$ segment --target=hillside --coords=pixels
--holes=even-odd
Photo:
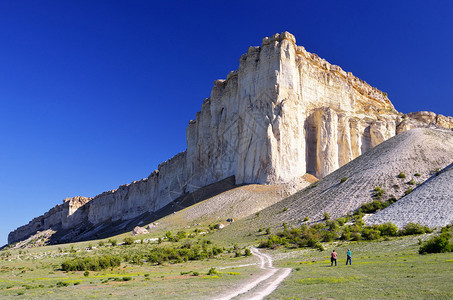
[[[284,222],[290,225],[301,225],[305,217],[309,217],[311,222],[321,221],[325,212],[329,213],[332,218],[337,218],[356,210],[364,203],[370,202],[376,199],[374,188],[379,187],[386,191],[382,196],[382,200],[394,197],[401,200],[387,209],[391,212],[393,206],[397,207],[405,203],[405,192],[410,188],[416,188],[409,183],[413,179],[417,185],[431,178],[426,184],[407,196],[412,201],[419,201],[421,207],[427,199],[421,198],[428,194],[439,184],[443,187],[438,189],[439,193],[449,188],[447,182],[452,173],[450,169],[436,178],[436,169],[442,169],[451,164],[453,157],[453,132],[431,129],[415,129],[400,134],[379,145],[331,174],[301,191],[263,210],[259,214],[248,217],[230,226],[223,231],[218,233],[227,239],[234,240],[234,236],[247,234],[261,228],[280,228]],[[403,210],[407,209],[406,220],[418,220],[422,218],[433,220],[438,216],[431,216],[431,207],[438,205],[442,206],[442,202],[437,203],[435,199],[447,199],[451,192],[447,191],[444,197],[432,197],[429,204],[421,215],[416,217],[407,205]],[[382,216],[389,216],[384,220],[396,223],[400,217],[397,213],[388,215],[384,209]],[[442,216],[453,222],[453,216],[447,206]],[[401,172],[405,174],[405,178],[397,177]],[[243,232],[246,227],[248,232]],[[444,208],[439,207],[439,211]]]
[[[219,224],[228,225],[227,219],[232,219],[234,222],[251,215],[272,205],[287,197],[294,192],[303,188],[318,180],[311,175],[307,174],[298,181],[290,184],[268,185],[259,185],[255,184],[239,186],[219,194],[169,215],[157,221],[158,225],[151,232],[173,230],[184,227],[189,227],[195,225]]]
[[[453,166],[450,165],[437,175],[439,176],[434,176],[415,189],[412,193],[408,195],[393,205],[367,218],[366,222],[370,224],[379,224],[387,222],[392,222],[401,227],[411,222],[417,223],[431,227],[443,227],[453,222],[453,191],[452,187],[453,181]]]

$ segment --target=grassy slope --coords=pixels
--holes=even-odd
[[[277,266],[294,268],[292,274],[284,281],[279,289],[272,295],[271,299],[293,299],[308,298],[325,299],[329,298],[340,299],[381,299],[385,298],[422,299],[432,298],[443,299],[453,298],[453,286],[451,282],[451,270],[453,266],[453,253],[422,255],[417,254],[419,237],[408,237],[387,241],[369,242],[329,245],[328,250],[323,252],[307,251],[287,251],[278,255]],[[333,248],[339,253],[338,267],[330,267],[330,260],[329,255]],[[353,255],[353,266],[345,266],[347,248],[351,248]]]
[[[406,298],[417,299],[453,297],[453,287],[451,283],[451,269],[453,265],[453,253],[422,255],[418,255],[418,239],[428,239],[427,235],[411,237],[397,238],[387,241],[331,243],[323,245],[328,249],[322,252],[311,249],[295,249],[261,250],[274,257],[274,265],[278,267],[288,267],[293,269],[292,273],[268,299],[290,299],[313,298],[319,299]],[[136,296],[140,298],[151,297],[157,299],[211,299],[220,293],[242,283],[261,271],[256,267],[247,265],[258,262],[254,257],[233,258],[232,254],[226,253],[217,258],[208,260],[160,266],[152,266],[148,264],[141,266],[124,263],[119,268],[90,273],[89,277],[84,277],[82,272],[63,272],[58,269],[61,262],[70,255],[67,251],[71,248],[67,245],[63,249],[65,254],[60,254],[57,247],[46,247],[35,249],[26,254],[19,255],[19,250],[12,250],[13,257],[12,261],[0,260],[0,298],[70,298],[120,298]],[[99,253],[124,251],[133,252],[151,246],[138,244],[133,246],[102,247],[95,250]],[[329,255],[334,247],[339,254],[338,267],[330,267]],[[346,248],[351,248],[353,253],[353,266],[344,266]],[[84,243],[74,244],[78,255],[93,255],[83,250]],[[206,276],[207,271],[212,267],[216,268],[223,273],[213,276]],[[191,271],[198,271],[201,276],[180,275]],[[114,281],[113,278],[132,277],[130,281]],[[67,287],[56,287],[58,281],[69,283]],[[236,264],[249,266],[233,268]]]

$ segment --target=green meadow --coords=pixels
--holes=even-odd
[[[244,255],[246,246],[257,245],[262,233],[250,236],[257,240],[253,243],[245,243],[238,246],[223,247],[223,252],[208,258],[178,262],[173,260],[148,263],[146,254],[156,247],[178,248],[189,243],[202,247],[207,239],[211,245],[221,244],[219,231],[205,235],[159,243],[155,241],[113,246],[107,240],[95,241],[27,249],[5,249],[0,252],[0,299],[40,299],[44,297],[52,299],[108,298],[115,299],[128,297],[159,299],[211,299],[243,283],[262,272],[258,267],[257,257]],[[274,250],[264,249],[259,250],[273,257],[275,267],[291,268],[292,272],[267,299],[428,299],[453,299],[453,252],[422,255],[418,254],[420,240],[425,240],[435,234],[427,234],[357,242],[347,241],[323,243],[325,251],[308,248],[290,248],[280,247]],[[62,271],[62,262],[77,257],[96,257],[102,255],[118,255],[122,257],[121,266],[95,271]],[[334,248],[339,254],[337,267],[330,267],[330,253]],[[352,266],[345,265],[347,247],[353,251]],[[140,261],[132,259],[134,253],[141,257]],[[152,233],[142,238],[154,237]],[[123,235],[116,239],[122,242]]]

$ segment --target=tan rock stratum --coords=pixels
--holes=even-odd
[[[427,112],[413,113],[405,115],[397,112],[385,94],[353,75],[296,45],[295,37],[286,31],[263,39],[261,47],[250,47],[245,55],[241,56],[238,70],[230,72],[225,80],[215,80],[210,97],[204,100],[200,111],[187,127],[187,150],[161,164],[149,177],[87,199],[83,205],[71,205],[75,200],[69,200],[70,205],[56,207],[44,215],[10,233],[7,241],[11,243],[24,239],[38,230],[76,227],[84,222],[93,226],[102,222],[132,219],[143,213],[156,211],[182,195],[233,175],[237,183],[277,184],[297,182],[306,173],[322,178],[380,143],[401,132],[418,127],[432,127],[453,128],[453,118]]]

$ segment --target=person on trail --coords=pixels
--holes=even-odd
[[[332,267],[334,262],[335,262],[335,266],[337,266],[337,257],[338,255],[335,251],[334,249],[333,252],[331,254],[331,265]]]
[[[351,251],[352,250],[348,249],[347,254],[347,258],[346,265],[348,265],[348,261],[350,266],[352,264]]]

